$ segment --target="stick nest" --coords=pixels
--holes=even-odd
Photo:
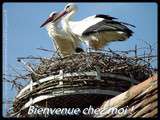
[[[105,53],[101,53],[93,52],[91,53],[86,53],[76,54],[63,58],[59,58],[43,59],[39,65],[35,68],[35,73],[37,74],[31,74],[33,80],[35,81],[48,76],[53,75],[57,75],[59,74],[59,70],[63,70],[63,73],[83,72],[90,71],[96,71],[97,67],[100,71],[100,73],[110,73],[125,76],[129,78],[134,79],[138,81],[141,81],[146,79],[150,76],[152,76],[153,70],[150,66],[150,64],[141,57],[128,57],[125,55],[116,54],[111,52]]]

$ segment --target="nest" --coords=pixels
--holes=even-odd
[[[22,107],[32,98],[33,99],[39,96],[43,95],[54,94],[55,96],[52,100],[56,100],[56,96],[61,96],[61,97],[66,96],[65,91],[69,90],[76,91],[82,90],[86,90],[89,92],[86,94],[94,94],[88,97],[86,103],[83,107],[89,103],[95,105],[97,99],[99,101],[104,101],[108,96],[107,100],[108,99],[115,96],[120,93],[125,91],[131,87],[131,86],[139,83],[153,75],[154,70],[150,67],[150,63],[145,60],[144,57],[129,57],[125,54],[118,54],[112,51],[107,52],[97,52],[83,53],[75,54],[62,58],[58,57],[49,59],[39,58],[40,62],[33,67],[33,63],[28,65],[32,71],[29,75],[35,85],[32,86],[32,90],[29,88],[25,90],[15,99],[13,107],[14,115],[18,114],[22,111]],[[105,90],[111,90],[114,94],[105,93],[97,98],[95,95],[99,95],[103,93],[101,92],[92,93],[94,89]],[[77,99],[82,102],[86,96],[81,95],[67,103],[68,107],[73,103],[78,103],[77,101],[73,101]],[[52,78],[44,82],[38,82],[46,78],[54,76]],[[55,104],[63,106],[64,105],[64,101]],[[63,81],[63,85],[59,85],[61,80]],[[75,94],[80,94],[79,92],[75,92]],[[79,101],[79,106],[82,106],[80,102]],[[55,108],[55,105],[50,106]],[[43,101],[41,104],[45,104]],[[92,98],[93,102],[90,101]],[[70,93],[66,95],[71,95]],[[88,90],[91,89],[91,92]],[[71,94],[74,96],[76,95]],[[83,94],[85,93],[80,93]]]
[[[96,71],[98,68],[100,71],[100,73],[111,73],[117,75],[125,76],[132,79],[139,81],[145,80],[146,79],[150,76],[151,76],[153,71],[152,70],[149,65],[151,65],[150,64],[140,57],[128,57],[125,55],[116,54],[111,52],[102,53],[97,52],[93,52],[91,53],[87,53],[75,54],[64,58],[54,59],[44,59],[42,63],[40,63],[35,69],[35,73],[37,74],[31,74],[33,80],[35,81],[40,79],[51,75],[55,75],[59,74],[59,70],[62,70],[64,74],[65,73],[83,72],[90,71]]]

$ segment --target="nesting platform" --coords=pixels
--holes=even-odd
[[[89,53],[84,53],[76,54],[63,58],[40,59],[41,61],[34,69],[34,73],[30,74],[31,78],[31,82],[20,91],[16,97],[14,104],[14,113],[11,115],[14,116],[23,117],[28,116],[27,113],[28,108],[32,105],[36,105],[44,107],[48,107],[52,108],[57,107],[77,107],[82,108],[89,107],[91,104],[93,107],[97,107],[101,105],[103,101],[111,98],[127,90],[132,86],[141,82],[146,79],[152,75],[152,70],[149,68],[147,63],[141,58],[129,57],[112,53],[104,53],[93,52]]]

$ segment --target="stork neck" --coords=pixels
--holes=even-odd
[[[46,30],[49,32],[50,32],[54,31],[56,26],[54,24],[50,23],[49,22],[46,26]]]
[[[63,20],[62,19],[62,24],[64,25],[62,25],[65,32],[68,32],[70,29],[69,25],[69,21],[71,21],[76,11],[73,11],[71,12],[65,16]]]
[[[59,22],[56,22],[54,23],[51,22],[47,24],[46,28],[50,35],[51,34],[55,34],[55,35],[59,33],[60,31],[60,29]]]
[[[67,21],[70,21],[73,17],[76,11],[75,10],[71,12],[67,15],[66,16],[64,19]]]

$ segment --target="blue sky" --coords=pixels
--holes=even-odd
[[[39,56],[50,57],[52,53],[37,50],[36,48],[43,47],[43,48],[52,49],[52,42],[48,36],[47,32],[44,28],[40,28],[40,26],[52,11],[61,11],[67,3],[4,3],[3,6],[3,52],[4,50],[3,56],[3,60],[4,62],[3,66],[3,70],[7,73],[13,73],[9,68],[9,64],[16,68],[20,70],[21,66],[16,60],[17,57],[22,57],[31,55],[35,56]],[[154,49],[153,54],[157,54],[157,13],[157,3],[77,3],[79,10],[75,16],[75,20],[80,20],[91,15],[98,14],[105,14],[110,15],[114,17],[119,18],[119,21],[127,22],[136,26],[136,28],[131,28],[134,32],[133,37],[129,38],[127,41],[110,43],[107,47],[111,48],[113,50],[125,50],[134,48],[136,44],[140,47],[146,47],[144,40],[151,44]],[[15,91],[11,89],[9,84],[5,83],[3,86],[3,102],[7,99],[13,99],[15,95]],[[154,61],[153,66],[157,67],[157,63]],[[6,111],[5,104],[3,111],[4,112]]]

